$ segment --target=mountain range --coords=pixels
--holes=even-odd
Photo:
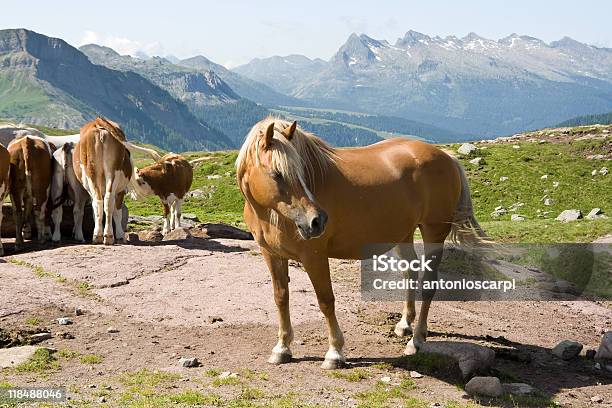
[[[328,62],[297,55],[254,60],[245,65],[236,67],[234,71],[315,106],[403,117],[459,131],[486,136],[504,134],[551,125],[578,115],[604,112],[612,110],[612,49],[594,47],[566,37],[548,44],[536,38],[513,34],[497,41],[484,38],[472,32],[464,37],[433,37],[413,31],[409,31],[394,44],[353,33]]]
[[[612,111],[612,50],[584,44],[568,38],[548,44],[533,37],[511,35],[495,42],[472,33],[464,37],[431,37],[411,30],[393,44],[353,33],[328,61],[297,55],[254,59],[247,64],[230,70],[200,55],[186,59],[121,55],[110,48],[94,44],[85,45],[77,49],[60,39],[48,37],[25,29],[0,30],[0,118],[54,127],[77,128],[98,114],[107,116],[122,124],[130,138],[175,151],[238,148],[252,124],[271,113],[298,122],[307,130],[316,133],[335,146],[361,145],[396,136],[415,137],[437,142],[478,139],[552,125],[579,116]]]

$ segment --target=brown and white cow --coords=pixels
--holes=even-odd
[[[1,232],[2,218],[3,220],[2,206],[3,201],[9,191],[9,179],[10,159],[10,155],[6,148],[0,143],[0,230]],[[0,256],[4,255],[3,247],[1,237],[0,238]]]
[[[134,199],[151,195],[157,195],[161,200],[163,207],[164,225],[162,233],[164,234],[181,226],[181,213],[185,195],[189,190],[191,186],[193,177],[193,169],[191,164],[180,155],[173,153],[169,153],[155,163],[141,169],[134,168],[134,176],[130,183],[129,188]]]
[[[25,224],[26,236],[31,231],[33,218],[36,226],[38,242],[44,242],[51,232],[46,225],[46,215],[52,172],[52,160],[53,146],[46,140],[38,136],[26,135],[12,141],[8,147],[11,168],[10,173],[10,191],[16,227],[16,235],[15,248],[18,249],[23,244],[24,220]]]
[[[77,178],[91,197],[95,224],[93,238],[93,243],[103,243],[107,245],[113,245],[115,235],[118,241],[124,241],[124,233],[121,222],[122,216],[122,205],[127,185],[132,176],[132,165],[129,152],[126,147],[127,141],[124,133],[118,124],[102,117],[98,117],[81,128],[79,141],[75,147],[73,157],[73,167]],[[115,234],[113,234],[113,219],[115,223]]]

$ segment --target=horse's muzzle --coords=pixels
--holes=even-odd
[[[326,225],[328,217],[326,211],[320,210],[312,216],[307,219],[305,224],[296,224],[300,235],[305,239],[309,239],[316,238],[322,235],[325,230]]]

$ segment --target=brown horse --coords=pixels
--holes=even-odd
[[[237,181],[245,199],[244,218],[258,243],[271,273],[280,326],[278,341],[268,362],[276,364],[288,362],[291,358],[290,344],[293,338],[289,309],[288,260],[293,259],[302,263],[314,287],[320,308],[326,319],[329,333],[329,347],[322,368],[331,369],[343,366],[345,361],[342,351],[344,340],[335,315],[334,297],[327,258],[362,259],[365,245],[376,243],[412,244],[416,227],[420,229],[425,245],[426,257],[435,259],[431,265],[436,270],[442,255],[442,244],[449,235],[455,240],[476,242],[484,235],[473,214],[468,184],[463,170],[458,161],[441,150],[429,144],[399,138],[383,141],[367,147],[334,149],[320,139],[297,128],[296,124],[269,117],[256,124],[248,134],[237,158]],[[427,317],[433,293],[428,291],[424,296],[418,321],[404,353],[414,354],[425,340],[427,333]],[[396,334],[407,335],[416,316],[414,295],[409,293],[400,322],[396,326]],[[403,258],[417,258],[412,245],[402,245],[400,251]]]

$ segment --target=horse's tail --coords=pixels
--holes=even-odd
[[[474,245],[492,242],[479,224],[474,214],[473,207],[469,185],[465,172],[462,165],[456,157],[451,156],[455,163],[460,174],[461,186],[461,191],[453,219],[450,236],[450,240],[454,243],[458,243],[470,245]]]

